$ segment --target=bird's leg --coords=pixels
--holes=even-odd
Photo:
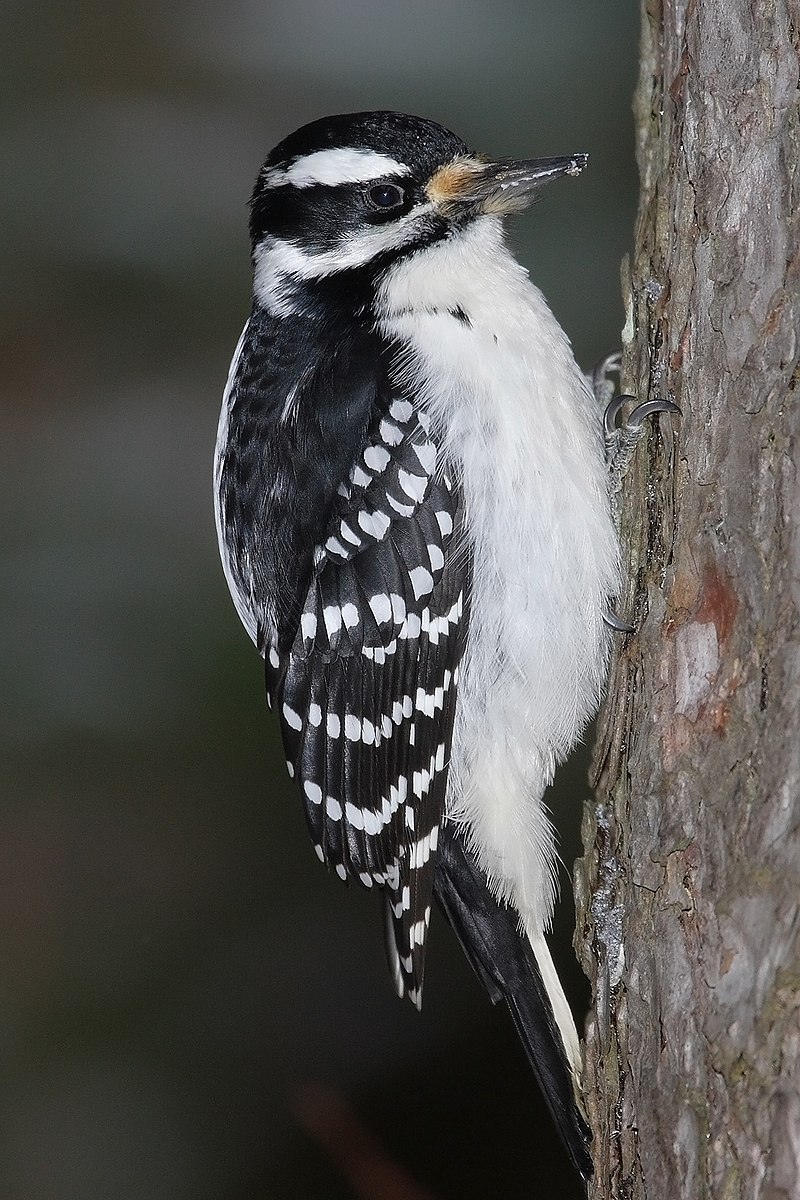
[[[646,420],[660,412],[680,414],[680,408],[670,400],[658,398],[636,403],[636,397],[623,394],[614,395],[614,378],[619,375],[621,364],[621,352],[615,351],[600,361],[592,373],[592,385],[596,398],[604,407],[603,419],[609,494],[615,525],[619,528],[622,485],[636,447],[643,433]],[[633,632],[634,627],[611,611],[603,615],[606,622],[613,630],[626,633]],[[634,405],[623,422],[618,421],[622,410],[630,403]]]
[[[604,409],[609,404],[616,394],[622,363],[622,350],[615,350],[607,355],[596,364],[589,378],[597,402]]]
[[[681,409],[673,402],[663,398],[656,398],[636,404],[636,397],[628,395],[617,395],[606,404],[603,420],[606,451],[606,460],[609,476],[609,491],[616,520],[619,513],[619,498],[623,481],[628,469],[635,449],[643,433],[645,420],[661,411],[680,415]],[[622,410],[629,402],[635,405],[621,424],[618,419]]]
[[[650,417],[660,412],[680,413],[679,407],[670,400],[659,398],[651,399],[637,404],[634,396],[616,393],[621,367],[622,353],[618,350],[607,355],[596,365],[590,377],[590,382],[596,398],[604,413],[603,419],[606,463],[609,477],[608,484],[615,520],[619,526],[619,505],[622,483],[629,467],[634,451],[643,433],[645,421]],[[623,422],[619,418],[624,408],[629,404],[633,405]]]

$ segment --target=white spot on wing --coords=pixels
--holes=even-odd
[[[398,479],[401,487],[408,497],[416,502],[421,502],[424,498],[428,481],[426,477],[415,475],[401,468],[398,472]]]
[[[400,515],[406,517],[413,515],[415,508],[413,505],[406,505],[397,500],[392,494],[387,492],[386,498],[390,507]]]
[[[441,570],[444,565],[444,557],[440,547],[434,544],[429,544],[427,547],[430,560],[433,570]]]
[[[342,606],[341,613],[342,619],[345,626],[349,630],[355,628],[359,622],[359,615],[357,607],[353,603],[349,602]]]
[[[329,818],[334,821],[341,821],[342,813],[341,805],[337,799],[329,796],[326,800],[326,813]]]
[[[402,440],[404,435],[402,430],[392,421],[384,419],[380,424],[379,429],[380,436],[387,445],[394,446],[398,445]]]
[[[414,444],[413,449],[423,468],[428,475],[432,475],[435,469],[437,456],[434,444],[430,442],[426,442],[420,445]]]
[[[364,532],[372,536],[378,540],[382,539],[390,526],[390,518],[384,513],[379,510],[372,512],[362,510],[358,515],[358,522]]]
[[[302,729],[302,719],[300,715],[285,702],[283,705],[283,713],[286,723],[292,728],[298,731]]]
[[[335,605],[329,605],[324,608],[323,613],[324,622],[329,639],[334,637],[340,631],[342,620],[342,613],[340,608]]]
[[[348,740],[355,741],[360,740],[361,732],[361,724],[359,719],[354,715],[349,713],[345,715],[345,735]]]
[[[389,597],[391,608],[391,614],[392,618],[397,624],[401,624],[405,620],[406,614],[406,605],[403,597],[395,593],[391,593]]]
[[[426,568],[421,566],[413,569],[409,572],[409,576],[414,592],[416,598],[418,599],[431,593],[434,586],[434,581],[432,576]]]
[[[360,467],[357,463],[353,469],[351,478],[353,485],[362,488],[366,488],[372,481],[372,477]]]
[[[340,536],[346,541],[355,546],[361,546],[361,539],[350,527],[343,519],[340,523]]]
[[[316,805],[321,804],[322,794],[320,787],[316,784],[310,781],[306,781],[304,784],[304,791],[310,802]]]
[[[446,510],[436,512],[435,516],[443,537],[447,537],[452,533],[453,527],[453,522],[451,516]]]
[[[390,406],[389,413],[394,420],[401,422],[407,422],[411,417],[413,413],[413,408],[410,402],[406,400],[394,400]]]
[[[363,827],[366,835],[373,836],[379,833],[383,826],[380,814],[370,809],[365,809],[363,812]]]
[[[375,618],[378,623],[386,623],[392,620],[392,605],[389,596],[384,593],[379,593],[369,598],[369,605]]]
[[[427,927],[424,918],[411,926],[409,933],[409,943],[412,949],[414,945],[421,945],[424,943]]]
[[[347,801],[345,808],[345,815],[347,820],[355,829],[362,830],[364,827],[364,810]]]
[[[409,854],[409,865],[412,870],[418,869],[427,863],[430,856],[431,848],[431,840],[428,834],[411,846]]]
[[[371,446],[364,451],[364,462],[369,468],[377,473],[384,471],[391,459],[387,450],[381,446]]]
[[[421,623],[420,616],[415,613],[409,613],[402,626],[399,635],[400,639],[414,639],[419,637],[421,630]]]

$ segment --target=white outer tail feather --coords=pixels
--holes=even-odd
[[[582,1068],[579,1038],[573,1016],[554,965],[546,940],[541,932],[526,927],[525,932],[529,940],[539,968],[542,980],[552,1007],[556,1024],[560,1033],[571,1072],[576,1093],[580,1096],[582,1088]]]

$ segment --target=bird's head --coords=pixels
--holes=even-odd
[[[579,174],[586,162],[586,155],[525,160],[489,160],[473,154],[461,139],[435,122],[394,112],[379,111],[331,116],[302,127],[273,149],[260,172],[250,204],[256,299],[277,314],[293,311],[292,297],[312,283],[346,272],[367,272],[373,279],[390,264],[445,238],[452,238],[482,215],[503,215],[527,207],[545,181],[567,174]]]

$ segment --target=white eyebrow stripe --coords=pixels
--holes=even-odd
[[[347,147],[320,150],[302,157],[286,168],[277,167],[266,171],[265,180],[270,187],[291,184],[299,189],[317,184],[330,185],[365,182],[388,175],[408,175],[408,167],[392,158],[372,150]]]

